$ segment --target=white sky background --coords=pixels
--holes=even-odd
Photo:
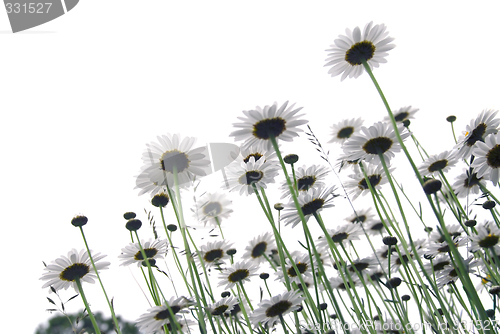
[[[47,291],[41,289],[42,261],[49,262],[72,249],[85,247],[78,230],[69,223],[74,214],[84,214],[90,218],[85,230],[91,249],[107,254],[112,266],[101,274],[109,295],[114,296],[117,313],[133,321],[149,307],[127,270],[119,266],[117,256],[129,240],[122,214],[134,210],[145,223],[144,207],[152,210],[147,196],[138,197],[134,177],[138,173],[145,144],[166,132],[198,137],[198,145],[213,142],[232,142],[228,135],[242,110],[288,100],[302,107],[310,125],[325,146],[335,152],[336,147],[328,143],[331,125],[345,118],[364,117],[366,127],[387,115],[368,75],[340,82],[339,77],[331,78],[323,66],[327,47],[347,28],[362,27],[370,21],[386,24],[396,46],[383,65],[373,71],[394,110],[409,104],[420,109],[410,127],[429,153],[436,154],[453,146],[447,115],[455,114],[457,135],[485,108],[500,109],[498,56],[500,52],[497,4],[494,0],[473,4],[454,1],[427,2],[371,1],[346,2],[264,2],[194,1],[179,3],[156,1],[83,1],[65,16],[23,33],[11,34],[6,13],[0,12],[1,52],[0,70],[1,150],[3,241],[4,266],[2,278],[1,315],[24,333],[32,333],[38,324],[49,318]],[[256,199],[233,197],[235,213],[224,225],[225,234],[238,236],[240,255],[249,239],[268,229],[263,213],[251,219],[246,208],[258,209]],[[322,163],[303,135],[291,144],[282,145],[285,153],[299,153],[300,163]],[[94,311],[101,310],[110,314],[98,285],[85,285],[85,289]],[[331,212],[330,227],[348,215],[344,202]],[[67,304],[67,311],[73,312],[84,307],[79,298]],[[146,239],[152,236],[145,228],[140,235]],[[219,184],[219,173],[209,181]],[[61,295],[69,298],[73,293],[69,291]]]

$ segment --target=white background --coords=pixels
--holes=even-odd
[[[15,333],[32,333],[38,324],[48,319],[48,291],[41,289],[42,261],[49,262],[73,248],[81,249],[84,245],[77,229],[69,224],[74,214],[84,214],[90,218],[85,230],[92,249],[107,254],[112,267],[101,274],[110,296],[114,296],[117,313],[133,321],[149,307],[131,277],[129,270],[118,266],[117,255],[129,241],[122,214],[134,210],[145,223],[144,207],[151,211],[147,196],[138,197],[134,177],[138,173],[144,146],[158,135],[173,133],[198,137],[200,145],[211,142],[232,142],[228,135],[242,110],[288,100],[302,106],[310,125],[326,147],[336,151],[336,146],[328,143],[331,125],[345,118],[364,117],[367,127],[387,114],[367,74],[357,79],[330,78],[323,66],[327,47],[348,27],[363,26],[370,21],[386,24],[396,46],[382,66],[374,71],[393,109],[411,105],[420,109],[411,127],[429,153],[438,153],[453,146],[450,126],[444,119],[451,114],[457,115],[456,129],[459,133],[485,108],[500,109],[498,56],[500,51],[497,2],[423,1],[417,2],[383,1],[330,2],[266,1],[188,1],[184,2],[107,0],[103,1],[83,1],[65,16],[25,32],[12,35],[6,13],[0,11],[0,110],[2,115],[0,137],[2,186],[2,300],[0,308],[3,319],[16,327]],[[230,234],[238,233],[241,239],[235,239],[241,252],[248,240],[267,228],[262,214],[248,215],[248,205],[255,207],[255,198],[234,199],[235,213],[223,228]],[[283,145],[285,153],[299,153],[302,163],[322,163],[304,136],[289,145]],[[86,285],[85,289],[94,309],[109,313],[97,285]],[[72,313],[82,307],[81,300],[76,299],[66,306]],[[339,222],[350,213],[333,213]],[[146,238],[151,235],[144,229],[142,236]]]

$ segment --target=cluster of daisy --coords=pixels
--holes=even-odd
[[[410,106],[388,111],[388,115],[369,127],[364,126],[361,118],[344,119],[333,125],[331,143],[341,149],[335,168],[310,128],[306,134],[327,164],[297,165],[300,157],[295,154],[281,155],[280,141],[290,142],[298,137],[307,121],[295,105],[284,102],[244,111],[230,136],[241,145],[227,155],[220,189],[205,193],[193,203],[191,217],[184,216],[183,206],[188,202],[181,191],[194,188],[194,181],[214,171],[207,147],[194,148],[196,139],[178,134],[159,136],[156,142],[149,143],[142,157],[143,165],[135,182],[140,195],[149,194],[152,204],[159,213],[164,230],[160,234],[153,224],[154,239],[143,240],[138,236],[142,223],[131,211],[124,215],[131,240],[117,256],[123,266],[135,265],[143,274],[152,307],[138,314],[137,325],[143,333],[242,333],[304,332],[303,324],[313,327],[335,321],[341,324],[345,333],[416,332],[404,326],[423,318],[435,330],[442,323],[461,322],[463,312],[473,321],[493,319],[498,310],[497,297],[500,292],[500,220],[496,205],[498,201],[488,186],[498,184],[500,163],[500,121],[495,110],[485,110],[468,125],[454,148],[429,156],[409,129],[418,109]],[[362,29],[347,30],[331,46],[326,64],[332,76],[357,78],[366,71],[375,82],[372,70],[386,61],[387,52],[394,47],[385,26],[369,23]],[[72,251],[45,267],[43,287],[55,291],[72,287],[80,294],[97,333],[99,329],[84,295],[82,282],[91,283],[98,279],[107,298],[99,273],[111,264],[101,261],[104,255],[90,252],[83,230],[88,218],[77,215],[71,223],[81,230],[87,250]],[[269,221],[269,229],[246,240],[224,239],[223,229],[234,213],[231,196],[254,198],[262,211],[261,218]],[[404,152],[416,173],[413,179],[403,175],[405,183],[416,181],[436,217],[429,220],[404,187],[396,188],[394,157]],[[177,292],[174,297],[164,295],[165,285],[162,281],[168,261],[173,261],[178,271],[178,278],[169,280]],[[211,241],[200,244],[196,230],[190,226],[200,222],[220,231]],[[422,161],[415,164],[404,143],[411,136]],[[351,207],[353,213],[343,219],[338,219],[337,203]],[[465,171],[451,185],[447,178],[461,163]],[[177,223],[167,225],[164,211],[170,205]],[[478,225],[476,208],[488,214],[488,219]],[[299,242],[283,237],[294,231],[301,231]],[[276,182],[279,195],[272,199],[267,192]],[[260,296],[248,295],[254,285],[259,285]],[[414,213],[410,214],[403,209],[403,196]],[[378,327],[369,329],[365,325],[374,320]],[[307,332],[333,333],[323,328]],[[425,232],[422,239],[417,231],[420,225]],[[341,181],[337,184],[331,181],[333,174]],[[409,318],[413,311],[418,313],[418,319]],[[371,201],[369,205],[357,205],[363,200]],[[108,301],[112,315],[116,321],[112,304]],[[348,330],[350,324],[356,324],[358,329]],[[448,117],[453,126],[456,117]],[[490,294],[478,295],[487,289]],[[484,307],[491,301],[493,308]]]

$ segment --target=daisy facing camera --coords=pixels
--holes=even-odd
[[[71,224],[76,227],[81,227],[87,224],[88,220],[88,218],[87,217],[82,215],[83,216],[78,215],[80,216],[76,216],[71,220]]]
[[[126,224],[126,228],[130,231],[137,231],[142,226],[142,222],[140,220],[136,219],[130,219]]]

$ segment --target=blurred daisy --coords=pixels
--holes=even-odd
[[[335,167],[338,168],[338,172],[342,172],[341,171],[346,169],[353,168],[358,165],[359,161],[359,159],[357,160],[349,160],[349,154],[343,153],[344,154],[340,154]]]
[[[274,179],[278,174],[279,169],[278,164],[260,159],[256,162],[254,157],[250,157],[250,159],[247,163],[243,162],[238,165],[233,165],[228,167],[228,182],[230,186],[230,191],[238,191],[240,195],[244,194],[249,195],[254,193],[253,186],[254,184],[258,189],[262,188],[266,188],[268,183],[274,183]]]
[[[455,152],[451,151],[445,151],[437,155],[433,155],[428,157],[419,167],[419,171],[422,176],[436,176],[440,175],[440,172],[447,173],[450,169],[450,168],[456,164],[458,160]]]
[[[349,217],[345,218],[345,220],[351,223],[363,223],[368,222],[374,218],[374,214],[371,213],[371,207],[370,207],[366,209],[357,210],[355,214],[350,215]]]
[[[147,310],[147,313],[142,314],[136,321],[136,326],[140,328],[138,329],[147,333],[155,333],[158,331],[162,331],[162,327],[172,323],[173,319],[168,308],[170,308],[177,322],[181,325],[182,321],[180,317],[179,313],[189,313],[189,310],[184,310],[194,303],[191,300],[184,297],[180,297],[175,300],[173,296],[169,301],[159,306],[155,306]],[[185,326],[189,326],[188,324],[184,324]]]
[[[394,153],[399,151],[401,148],[399,144],[394,130],[390,124],[386,123],[378,122],[368,128],[364,127],[361,128],[360,133],[354,135],[344,143],[343,148],[344,152],[350,160],[354,160],[363,159],[368,162],[372,162],[376,164],[380,164],[379,154],[383,154],[385,161],[389,165],[390,159],[394,157]],[[402,124],[398,122],[398,128],[400,135],[403,140],[407,138],[410,134]]]
[[[426,249],[425,255],[429,255],[434,257],[440,254],[446,254],[450,252],[451,251],[449,246],[447,242],[443,241],[444,242],[429,242],[427,246],[427,251]],[[466,246],[468,242],[468,238],[464,238],[456,237],[452,239],[456,248],[464,246]]]
[[[361,228],[360,224],[347,224],[339,226],[335,229],[327,230],[329,236],[334,243],[341,243],[354,240],[359,240],[359,236],[363,234],[362,228]],[[325,237],[321,237],[318,241],[317,246],[320,247],[329,247],[328,241]]]
[[[418,108],[414,108],[410,106],[406,106],[392,112],[394,116],[396,122],[402,122],[405,120],[410,119],[414,119],[414,116],[419,109]],[[385,116],[383,121],[390,122],[390,120],[389,116]]]
[[[454,267],[450,265],[451,266],[445,266],[445,268],[439,272],[439,275],[436,274],[437,286],[440,288],[442,288],[448,284],[455,282],[459,279],[458,273]],[[466,270],[469,274],[475,272],[475,268],[479,263],[471,257],[464,261]]]
[[[289,278],[291,282],[300,282],[298,275],[301,274],[304,280],[307,278],[312,279],[313,277],[312,267],[310,261],[309,254],[302,254],[298,252],[294,252],[290,255],[292,255],[293,262],[296,266],[299,272],[298,274],[289,258],[286,259],[286,274]],[[281,268],[276,272],[276,279],[274,280],[279,280],[280,282],[284,282],[284,274]]]
[[[250,277],[255,276],[257,271],[259,268],[258,264],[254,263],[250,261],[243,261],[235,263],[230,267],[223,270],[219,276],[220,281],[218,286],[224,286],[224,289],[228,290],[234,288],[236,284],[250,281]]]
[[[226,262],[224,261],[231,258],[226,252],[233,246],[227,240],[221,240],[223,241],[208,242],[207,244],[200,247],[200,252],[201,258],[206,266],[209,268],[212,267],[217,267]]]
[[[195,137],[186,137],[181,140],[181,136],[178,134],[171,135],[157,136],[158,142],[152,142],[146,145],[148,149],[143,153],[142,158],[144,165],[141,169],[141,173],[137,179],[136,188],[139,188],[140,183],[142,189],[149,188],[155,189],[155,187],[167,185],[170,187],[174,187],[174,169],[177,169],[179,185],[187,185],[193,180],[195,176],[205,176],[210,163],[206,154],[206,147],[192,148],[196,141]],[[147,179],[154,187],[146,187]]]
[[[455,191],[457,197],[461,198],[466,197],[471,194],[479,194],[480,190],[480,181],[484,178],[478,177],[475,171],[471,172],[468,168],[462,174],[457,177],[455,182],[452,187]]]
[[[364,258],[355,260],[350,264],[346,266],[350,273],[355,274],[356,274],[356,271],[363,275],[364,274],[368,271],[372,270],[377,268],[378,264],[378,263],[375,257],[372,256]]]
[[[279,319],[289,313],[299,309],[301,303],[305,298],[301,296],[301,293],[299,290],[289,291],[273,297],[269,300],[265,300],[258,304],[258,306],[250,316],[251,319],[256,327],[260,322],[264,327],[267,323],[268,328],[270,328],[280,321]]]
[[[498,111],[489,109],[485,109],[480,113],[476,119],[471,120],[470,124],[466,126],[466,130],[459,138],[454,150],[458,150],[457,156],[462,159],[466,159],[471,156],[474,145],[478,142],[483,142],[486,136],[490,134],[496,134],[498,130],[498,126],[500,125],[500,119],[496,119],[495,117]]]
[[[262,158],[266,161],[277,160],[277,155],[274,149],[268,147],[267,142],[260,142],[247,147],[243,145],[240,146],[239,155],[232,156],[233,160],[240,162],[242,161],[246,163],[249,162],[250,158],[254,156],[255,162]]]
[[[349,195],[352,195],[352,199],[353,201],[361,195],[365,195],[370,192],[369,184],[373,189],[377,190],[381,188],[382,185],[388,182],[382,165],[367,164],[363,164],[367,177],[368,181],[366,180],[362,170],[358,165],[354,165],[354,174],[349,175],[350,180],[346,181],[344,185]],[[394,170],[394,168],[389,168],[389,172],[392,173]]]
[[[443,270],[448,266],[452,265],[452,263],[449,256],[447,255],[439,255],[431,259],[429,263],[424,264],[424,270],[432,276],[433,272],[437,274],[439,271]]]
[[[167,246],[167,240],[162,240],[158,239],[154,240],[151,239],[147,241],[142,240],[141,244],[146,255],[149,260],[163,259],[166,252]],[[144,262],[144,258],[141,252],[140,247],[138,243],[131,243],[120,251],[123,253],[117,257],[123,262],[119,265],[127,266],[134,263],[136,263],[139,268]]]
[[[217,302],[208,306],[207,309],[209,313],[213,316],[222,316],[227,314],[232,311],[234,307],[238,304],[238,300],[234,297],[233,296],[229,296],[224,298]]]
[[[470,238],[472,242],[470,251],[474,252],[481,249],[490,249],[494,250],[496,254],[500,254],[500,230],[495,224],[490,222],[487,222],[483,224],[476,227],[477,234],[470,234]]]
[[[306,221],[307,222],[311,215],[318,213],[325,208],[333,207],[332,202],[335,196],[331,194],[336,189],[335,185],[327,188],[315,188],[308,191],[300,193],[298,197],[298,201]],[[281,216],[282,221],[287,225],[291,224],[292,228],[302,221],[293,201],[290,201],[285,207]]]
[[[401,266],[403,266],[407,265],[409,261],[413,261],[413,260],[416,256],[421,257],[423,256],[423,250],[421,249],[417,249],[417,254],[414,253],[412,249],[410,249],[405,253],[403,248],[399,246],[400,254],[397,253],[393,254],[391,252],[391,269],[390,267],[391,272],[397,272]]]
[[[341,81],[347,77],[352,78],[357,78],[364,72],[363,61],[366,61],[371,69],[378,67],[380,63],[386,63],[387,52],[395,47],[395,44],[390,44],[395,38],[389,37],[384,24],[375,25],[371,22],[365,26],[362,33],[358,26],[352,31],[346,28],[346,35],[341,35],[335,40],[330,49],[327,49],[328,55],[325,66],[332,66],[328,72],[333,77],[342,74]]]
[[[337,143],[342,144],[348,139],[355,133],[359,130],[363,123],[363,121],[361,118],[353,119],[345,119],[331,126],[332,132],[332,139],[328,143],[336,142]]]
[[[367,227],[363,226],[365,231],[368,235],[379,235],[386,232],[386,230],[381,220],[375,220],[367,223],[366,226]]]
[[[343,282],[345,281],[340,277],[334,277],[330,279],[329,278],[329,283],[332,288],[332,289],[343,290],[347,290],[347,286],[351,289],[357,287],[355,286],[361,285],[361,281],[358,276],[351,275],[351,280],[350,282],[346,276],[346,278],[347,282]]]
[[[71,285],[77,293],[79,291],[75,280],[79,278],[80,282],[95,283],[94,279],[97,277],[87,252],[82,249],[79,253],[76,249],[72,249],[67,256],[62,256],[51,263],[44,268],[44,272],[40,280],[48,281],[41,287],[44,288],[51,286],[57,291],[63,289],[68,289]],[[93,260],[97,270],[107,269],[110,264],[109,262],[97,262],[106,256],[99,253],[96,254],[92,255]]]
[[[247,251],[243,254],[242,258],[246,260],[250,260],[254,261],[259,264],[266,261],[266,259],[264,255],[272,249],[276,247],[272,233],[266,232],[251,240],[249,245],[244,249]]]
[[[153,181],[150,177],[150,170],[146,171],[142,171],[136,178],[136,187],[133,189],[140,189],[139,196],[140,196],[146,193],[150,193],[151,198],[152,197],[159,193],[166,192],[165,184],[163,180],[159,182]]]
[[[227,219],[234,210],[230,209],[231,202],[224,193],[219,192],[217,193],[208,193],[201,197],[199,201],[200,205],[197,210],[196,215],[198,219],[206,225],[208,223],[216,227],[221,223],[223,219]]]
[[[477,141],[471,153],[475,156],[475,160],[471,163],[471,167],[475,168],[478,177],[485,177],[489,180],[496,186],[498,183],[500,175],[499,169],[500,165],[500,134],[495,135],[491,134],[486,136],[483,142]]]
[[[451,237],[453,239],[457,237],[460,237],[464,232],[464,231],[461,226],[457,224],[453,225],[448,225],[447,223],[446,228],[446,229],[448,233]],[[438,229],[436,230],[435,230],[430,234],[429,239],[432,242],[437,243],[441,243],[445,241],[444,235],[441,233],[439,229]]]
[[[235,141],[239,141],[244,140],[243,147],[249,147],[258,143],[265,143],[270,149],[271,145],[269,139],[272,135],[277,140],[292,141],[294,137],[298,137],[298,132],[303,131],[297,127],[307,123],[309,121],[300,119],[303,115],[296,115],[303,108],[298,108],[294,109],[295,103],[288,107],[288,101],[278,108],[276,101],[272,106],[267,105],[263,108],[257,106],[255,110],[243,111],[246,117],[238,117],[242,122],[233,124],[233,126],[240,129],[231,133],[230,136],[235,137]]]
[[[307,168],[305,165],[297,168],[295,174],[297,187],[293,187],[300,192],[298,193],[306,192],[311,189],[316,188],[324,187],[326,185],[323,181],[329,173],[328,167],[313,165]],[[280,189],[283,193],[281,199],[291,196],[288,184],[285,180]],[[291,179],[293,183],[293,175],[290,175],[290,179]]]

